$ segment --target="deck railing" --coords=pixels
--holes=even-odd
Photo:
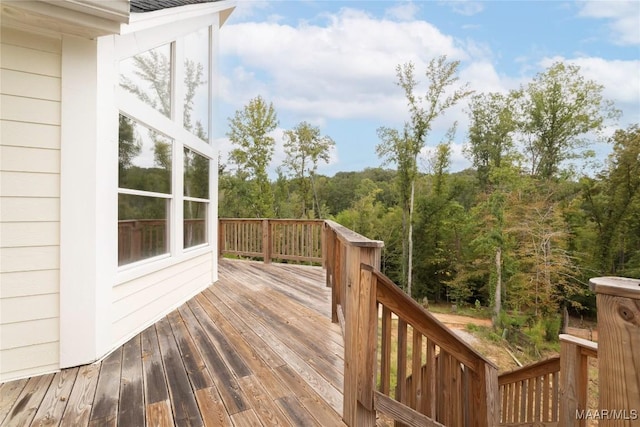
[[[559,417],[560,389],[560,378],[561,360],[559,355],[551,358],[502,374],[498,378],[501,407],[500,425],[515,426],[535,425],[546,426],[557,426]]]
[[[586,418],[598,416],[602,427],[637,426],[640,419],[640,337],[640,281],[616,278],[591,279],[592,287],[596,291],[600,334],[598,344],[568,335],[561,335],[561,355],[499,376],[495,367],[406,295],[378,270],[383,242],[370,240],[332,221],[239,219],[221,219],[219,230],[219,253],[262,258],[267,262],[275,259],[322,263],[326,270],[326,283],[332,290],[332,321],[341,323],[344,340],[344,390],[343,419],[348,426],[375,426],[377,413],[383,414],[400,426],[542,426],[575,427],[584,426]],[[588,359],[598,357],[599,385],[599,412],[587,413]]]
[[[145,219],[140,220],[122,220],[118,222],[118,256],[119,264],[123,264],[141,259],[150,257],[164,253],[168,251],[167,224],[167,220]]]
[[[445,425],[458,426],[494,426],[497,422],[497,368],[427,312],[378,270],[382,242],[369,240],[335,223],[327,221],[325,227],[327,282],[333,291],[332,318],[342,324],[345,341],[344,420],[347,425],[376,425],[376,411],[402,425],[413,426]]]
[[[120,265],[169,252],[169,244],[168,221],[164,219],[139,219],[137,220],[122,220],[118,221],[118,261]],[[206,243],[207,229],[206,219],[184,219],[183,224],[183,239],[184,247],[189,247],[197,244]]]
[[[385,276],[379,272],[365,267],[362,276],[365,283],[369,281],[375,291],[376,299],[382,313],[380,338],[377,347],[380,361],[378,368],[378,389],[375,396],[377,410],[405,425],[414,426],[434,425],[433,421],[448,426],[495,426],[497,418],[497,367],[481,355],[403,292]],[[396,380],[395,388],[392,383],[394,367]]]
[[[322,263],[323,259],[323,220],[259,219],[219,219],[219,254],[261,258],[268,264],[272,260],[281,260]]]

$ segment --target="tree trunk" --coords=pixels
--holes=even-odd
[[[319,200],[317,193],[317,190],[315,184],[314,175],[312,172],[310,175],[311,187],[313,198],[313,210],[315,214],[315,219],[320,219],[321,217],[321,212]]]
[[[413,243],[412,237],[413,227],[413,218],[414,200],[415,182],[415,178],[411,185],[411,190],[409,210],[408,229],[408,238],[407,271],[407,294],[412,298],[412,265]]]
[[[496,266],[496,287],[495,292],[494,307],[493,326],[495,327],[498,325],[501,308],[502,269],[501,254],[502,250],[500,246],[496,250],[495,260]]]

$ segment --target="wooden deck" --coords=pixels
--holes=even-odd
[[[343,341],[339,326],[331,323],[330,290],[324,286],[324,272],[321,268],[225,260],[220,262],[220,281],[116,350],[100,363],[69,369],[53,374],[0,384],[0,426],[6,426],[224,426],[345,426],[341,420],[343,380]]]

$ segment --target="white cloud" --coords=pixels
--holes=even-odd
[[[471,16],[479,13],[484,10],[484,4],[478,1],[470,0],[452,0],[448,1],[440,2],[450,7],[455,13],[466,16]]]
[[[442,33],[434,26],[424,21],[398,22],[375,18],[365,12],[351,9],[343,9],[335,15],[326,15],[326,26],[303,23],[293,26],[273,22],[261,23],[248,22],[225,26],[224,42],[221,46],[223,57],[237,57],[246,68],[236,70],[231,80],[223,84],[222,96],[225,101],[237,106],[241,105],[248,90],[260,89],[263,95],[274,102],[278,110],[285,108],[305,116],[335,118],[368,118],[402,120],[406,112],[402,93],[395,84],[395,68],[397,64],[414,61],[419,78],[423,76],[427,60],[445,53],[451,59],[468,59],[468,54],[458,46],[453,38]],[[252,69],[253,75],[245,69]]]
[[[267,10],[270,6],[270,2],[266,0],[245,0],[236,2],[235,10],[233,12],[231,16],[234,21],[250,18],[256,15],[260,11]]]
[[[407,1],[386,9],[385,12],[385,16],[388,18],[400,21],[410,21],[414,20],[419,10],[419,8],[416,4],[411,1]]]
[[[579,16],[590,18],[605,19],[609,20],[609,26],[615,43],[623,45],[635,45],[640,44],[640,3],[636,0],[628,1],[589,1],[582,3],[582,8],[580,9]]]

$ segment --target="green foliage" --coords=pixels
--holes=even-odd
[[[585,127],[563,124],[561,135],[565,135],[556,166],[541,166],[532,174],[531,147],[522,142],[542,140],[537,128],[529,128],[531,94],[525,89],[505,95],[489,94],[474,96],[469,110],[471,122],[465,151],[475,168],[452,174],[448,171],[453,130],[434,148],[428,171],[420,172],[415,165],[416,141],[427,139],[429,127],[425,121],[431,107],[413,92],[416,83],[410,67],[398,67],[398,82],[405,90],[412,120],[401,130],[380,128],[378,152],[385,162],[397,166],[397,170],[373,168],[358,172],[340,172],[331,177],[314,174],[313,202],[309,184],[310,173],[298,174],[293,168],[282,164],[276,180],[268,185],[273,194],[273,215],[288,218],[300,216],[304,205],[309,215],[330,218],[370,238],[383,240],[382,271],[398,284],[407,283],[408,229],[412,226],[413,297],[450,307],[452,302],[462,309],[484,316],[492,309],[496,326],[529,332],[537,345],[551,345],[560,330],[558,313],[566,306],[573,314],[592,312],[596,301],[585,285],[590,277],[611,274],[640,277],[640,133],[638,125],[616,132],[610,141],[614,149],[606,166],[594,176],[577,178],[561,163],[585,148],[579,143],[585,135],[571,132]],[[222,167],[220,177],[220,216],[256,216],[254,178],[244,169],[231,173]],[[555,88],[576,102],[581,87],[589,86],[592,95],[600,90],[577,76],[573,67],[557,67],[539,75],[532,86],[542,94],[552,74],[557,85],[575,84],[574,89]],[[616,112],[603,101],[604,109],[581,111],[600,115],[603,123]],[[288,136],[293,150],[298,148],[299,137],[294,128]],[[135,142],[130,137],[122,155],[135,151]],[[541,95],[540,118],[550,98]]]
[[[413,216],[416,180],[418,174],[417,159],[420,152],[425,146],[434,121],[446,111],[471,94],[466,84],[451,91],[450,89],[458,80],[457,76],[459,61],[448,61],[446,55],[430,60],[425,73],[428,82],[426,94],[422,96],[416,94],[418,83],[415,77],[415,65],[410,62],[396,67],[397,85],[404,90],[411,119],[406,123],[401,133],[395,129],[383,127],[378,128],[378,136],[382,142],[375,149],[386,164],[392,163],[397,166],[397,178],[400,204],[403,213],[402,228],[402,264],[401,285],[405,287],[408,294],[412,297],[413,261]],[[455,123],[448,134],[448,138],[452,139],[455,132]],[[440,153],[448,158],[446,148]]]
[[[300,184],[302,204],[300,212],[297,217],[305,218],[310,216],[310,210],[318,219],[320,216],[320,206],[314,181],[319,162],[329,163],[330,151],[335,145],[334,141],[328,136],[322,136],[319,127],[313,126],[306,122],[302,122],[291,130],[285,131],[284,136],[284,148],[286,157],[283,164],[290,172],[292,177],[296,178]],[[313,204],[309,200],[313,194]],[[309,205],[313,205],[313,209],[310,209]]]
[[[275,139],[269,134],[276,129],[278,122],[276,113],[272,103],[268,104],[263,98],[259,96],[249,101],[243,109],[236,111],[235,116],[229,119],[229,130],[227,135],[236,148],[231,151],[229,160],[237,166],[236,176],[241,179],[249,181],[248,193],[252,201],[252,216],[259,217],[273,217],[273,193],[267,172],[274,151]]]
[[[473,323],[468,323],[467,325],[466,323],[465,329],[470,332],[477,332],[479,329],[478,325],[477,325]]]
[[[140,154],[142,147],[142,142],[135,135],[133,120],[128,117],[121,114],[119,117],[119,161],[120,175],[122,176],[123,171],[131,166],[133,159]]]
[[[617,119],[620,115],[611,102],[603,98],[602,94],[604,87],[596,82],[584,79],[578,66],[557,62],[544,72],[537,75],[522,91],[522,110],[521,129],[530,138],[525,140],[525,151],[528,156],[531,173],[543,179],[549,179],[557,176],[561,165],[564,161],[580,157],[589,152],[575,150],[585,150],[589,141],[584,137],[588,132],[600,132],[608,121]]]
[[[468,132],[468,141],[464,148],[464,153],[471,161],[477,172],[479,182],[482,189],[486,190],[490,183],[490,174],[492,170],[501,168],[503,164],[503,159],[513,155],[513,134],[517,127],[516,119],[514,115],[514,104],[517,96],[514,92],[506,96],[499,93],[475,94],[471,99],[469,112],[470,124]]]
[[[610,156],[607,168],[600,172],[597,178],[584,177],[581,181],[583,202],[582,207],[588,220],[593,228],[596,244],[591,247],[597,270],[602,274],[623,275],[630,277],[640,278],[640,126],[634,125],[625,130],[617,130],[611,140],[614,149]]]

